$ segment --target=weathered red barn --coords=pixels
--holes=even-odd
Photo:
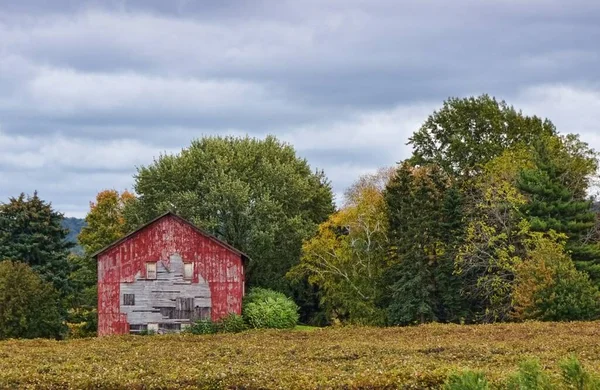
[[[157,218],[93,255],[98,262],[98,336],[133,333],[145,330],[164,332],[179,331],[198,319],[218,320],[230,313],[240,314],[244,289],[244,265],[248,259],[245,254],[205,232],[173,213],[169,212]]]

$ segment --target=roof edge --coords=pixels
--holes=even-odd
[[[226,242],[199,228],[195,225],[172,211],[168,211],[140,226],[123,237],[117,240],[92,254],[91,257],[96,258],[101,254],[127,240],[140,231],[156,222],[168,216],[171,216],[188,225],[194,229],[199,234],[241,256],[243,261],[249,261],[250,257]]]

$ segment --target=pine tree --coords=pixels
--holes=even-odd
[[[33,197],[22,194],[17,198],[10,198],[8,203],[0,204],[0,260],[12,260],[26,263],[46,281],[52,283],[55,289],[64,297],[71,291],[68,279],[70,268],[68,260],[69,251],[74,245],[66,240],[68,231],[61,226],[63,215],[53,210],[50,204],[43,201],[35,191]]]
[[[453,272],[453,259],[455,251],[455,241],[461,229],[461,201],[456,189],[450,191],[447,177],[438,166],[414,167],[407,163],[403,163],[386,190],[386,200],[390,218],[389,223],[390,256],[395,264],[389,274],[390,295],[388,307],[390,321],[394,324],[406,324],[431,321],[456,321],[460,316],[462,304],[460,297],[460,282]]]
[[[585,174],[585,170],[573,171],[572,166],[580,167],[589,157],[576,153],[572,153],[573,148],[569,148],[568,139],[543,139],[536,143],[534,155],[535,168],[525,169],[521,171],[517,181],[517,186],[519,190],[528,196],[529,200],[521,209],[525,218],[529,220],[532,230],[543,232],[551,230],[561,233],[565,233],[569,238],[566,247],[577,267],[588,273],[596,282],[600,282],[600,246],[595,242],[587,242],[586,237],[596,224],[596,214],[593,209],[593,201],[586,197],[587,182],[583,179],[574,179],[575,174],[581,176]],[[588,174],[592,173],[596,163],[589,162]]]

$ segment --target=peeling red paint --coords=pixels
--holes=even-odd
[[[242,299],[244,292],[244,272],[242,254],[206,235],[201,234],[195,227],[178,217],[168,213],[129,236],[124,240],[98,254],[98,336],[129,333],[129,325],[125,314],[120,313],[120,282],[134,282],[135,275],[139,272],[144,278],[146,274],[146,261],[161,261],[168,265],[171,254],[178,254],[187,262],[191,261],[195,262],[193,283],[198,283],[200,276],[209,283],[211,294],[211,315],[213,322],[231,313],[241,314]]]

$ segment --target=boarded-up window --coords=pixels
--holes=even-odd
[[[156,279],[157,275],[156,267],[156,263],[154,262],[148,262],[150,263],[146,263],[146,278],[149,279]]]
[[[131,306],[135,305],[135,295],[133,294],[124,294],[123,297],[123,305],[127,306]]]
[[[204,307],[196,306],[195,309],[195,318],[197,319],[206,320],[210,320],[211,318],[211,308],[209,307]]]
[[[194,264],[192,263],[184,263],[184,276],[183,274],[184,279],[190,280],[193,278]]]
[[[192,319],[194,311],[194,298],[186,298],[178,297],[176,300],[176,306],[175,310],[173,314],[174,318],[179,319]]]

